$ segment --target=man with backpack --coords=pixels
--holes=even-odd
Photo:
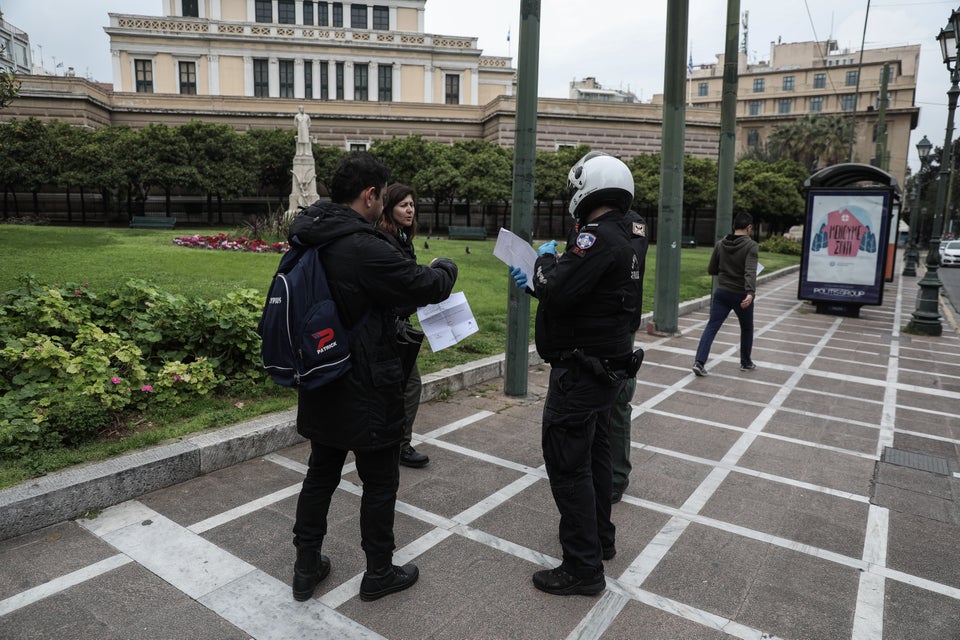
[[[398,251],[373,227],[383,207],[382,193],[389,179],[389,169],[369,153],[359,152],[348,155],[339,165],[330,183],[331,202],[317,202],[306,209],[290,224],[290,244],[320,246],[320,257],[340,318],[350,335],[351,369],[337,379],[310,391],[300,387],[297,418],[297,431],[311,441],[311,453],[297,508],[294,535],[296,558],[292,588],[295,600],[306,601],[330,571],[330,558],[321,554],[331,499],[339,483],[348,450],[353,452],[363,488],[360,510],[361,545],[366,555],[366,569],[360,587],[360,599],[370,601],[411,586],[418,578],[418,568],[410,563],[402,567],[392,565],[394,512],[399,479],[399,459],[404,427],[404,367],[398,342],[396,308],[437,303],[448,297],[457,278],[457,267],[451,259],[437,258],[428,266],[421,266]]]

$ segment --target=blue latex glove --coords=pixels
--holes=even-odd
[[[556,256],[556,248],[557,244],[556,240],[552,240],[543,244],[539,247],[537,252],[538,256],[542,256],[546,254],[551,254]]]
[[[509,266],[509,270],[510,276],[514,279],[516,286],[520,289],[525,289],[527,284],[527,276],[519,267]]]

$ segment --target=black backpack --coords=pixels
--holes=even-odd
[[[332,298],[320,257],[321,246],[295,246],[283,256],[270,286],[258,328],[262,340],[261,351],[264,369],[276,383],[282,386],[311,390],[330,383],[348,372],[351,367],[349,334],[340,319],[335,302]]]

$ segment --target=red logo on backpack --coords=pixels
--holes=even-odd
[[[313,334],[312,337],[318,340],[317,349],[318,354],[336,345],[336,343],[330,344],[334,339],[335,335],[333,328],[326,328]]]

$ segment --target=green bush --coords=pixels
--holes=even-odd
[[[790,240],[778,235],[774,235],[768,239],[761,242],[759,245],[760,250],[762,251],[787,255],[800,256],[802,253],[802,244],[800,241]]]
[[[259,337],[255,330],[262,300],[257,292],[243,289],[232,291],[222,298],[208,301],[170,294],[144,282],[132,279],[113,291],[97,295],[84,285],[42,285],[28,274],[19,279],[20,286],[0,298],[0,458],[11,458],[66,445],[75,446],[91,439],[111,425],[130,423],[123,416],[157,407],[176,406],[188,398],[210,395],[231,382],[264,378],[259,361]]]

